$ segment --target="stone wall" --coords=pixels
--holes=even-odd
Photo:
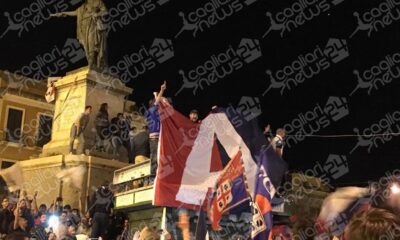
[[[65,204],[69,204],[74,208],[78,208],[85,209],[87,196],[91,196],[98,186],[107,181],[112,183],[114,171],[120,168],[127,166],[127,164],[122,162],[88,156],[70,155],[59,155],[23,161],[21,163],[23,173],[24,183],[23,189],[27,191],[31,196],[36,191],[40,192],[37,197],[38,204],[43,203],[49,206],[61,193]],[[63,168],[66,169],[82,165],[86,170],[82,178],[81,185],[81,189],[74,187],[71,183],[65,182],[62,183],[56,176]],[[81,176],[76,176],[72,181],[76,180]]]

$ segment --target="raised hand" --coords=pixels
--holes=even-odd
[[[166,89],[167,87],[166,82],[165,80],[164,82],[161,86],[161,91],[167,90]]]
[[[61,12],[60,13],[56,13],[48,15],[51,17],[63,17],[67,16],[67,15]]]

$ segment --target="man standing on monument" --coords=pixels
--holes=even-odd
[[[158,110],[158,106],[160,101],[163,96],[164,92],[166,89],[166,82],[164,81],[160,88],[160,92],[153,92],[154,98],[155,99],[151,99],[149,103],[149,107],[144,115],[146,119],[149,130],[150,160],[151,158],[151,174],[157,174],[157,155],[159,138],[160,130],[160,116]]]
[[[84,152],[84,145],[85,141],[83,133],[90,119],[90,115],[92,111],[92,106],[85,106],[85,111],[78,116],[75,121],[72,125],[70,133],[70,141],[69,152],[71,155],[73,151],[73,147],[75,139],[75,138],[79,138],[79,147],[77,153],[83,154]]]
[[[102,71],[107,69],[108,66],[107,61],[107,53],[106,49],[107,43],[106,39],[107,37],[107,26],[104,22],[104,17],[107,13],[107,9],[102,0],[86,0],[79,8],[74,11],[63,12],[52,14],[49,16],[59,17],[72,16],[77,17],[77,38],[84,48],[89,67],[91,69]]]

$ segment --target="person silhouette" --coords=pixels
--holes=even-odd
[[[272,74],[273,73],[269,70],[267,70],[266,73],[270,76],[271,82],[271,83],[267,89],[266,89],[262,95],[263,96],[267,93],[272,89],[278,88],[281,89],[280,92],[281,96],[282,95],[284,90],[286,86],[286,85],[285,81],[277,81]]]
[[[183,84],[179,90],[175,93],[175,97],[176,96],[184,89],[189,88],[194,88],[193,93],[193,95],[195,95],[198,87],[198,80],[197,80],[193,82],[189,81],[185,75],[183,70],[178,70],[179,74],[182,75],[183,80]]]
[[[358,12],[354,12],[353,15],[354,16],[357,18],[358,25],[357,27],[350,36],[349,38],[351,38],[359,31],[364,31],[368,30],[368,36],[369,38],[373,29],[372,22],[372,21],[368,23],[365,23],[362,21]]]
[[[280,34],[281,38],[282,37],[285,30],[286,30],[285,23],[286,22],[281,23],[277,23],[273,18],[271,13],[269,12],[267,12],[266,15],[270,20],[271,25],[270,26],[268,30],[266,31],[262,37],[263,38],[265,38],[272,30],[277,31],[281,31]]]
[[[370,81],[364,81],[361,77],[358,70],[354,70],[353,72],[357,77],[358,83],[354,90],[351,92],[349,96],[351,96],[359,89],[363,89],[368,88],[368,95],[369,95],[372,89],[373,85],[372,83],[374,79]]]
[[[4,16],[8,18],[8,22],[9,26],[7,28],[2,34],[0,37],[0,38],[4,38],[3,37],[6,33],[10,31],[14,31],[19,30],[18,33],[18,37],[21,37],[22,32],[24,29],[22,22],[17,24],[11,18],[10,14],[8,12],[4,12]]]
[[[198,29],[198,25],[197,25],[199,21],[198,21],[195,23],[191,23],[186,19],[184,14],[183,12],[179,12],[178,14],[182,19],[183,21],[183,25],[179,32],[175,35],[175,38],[177,38],[182,32],[186,30],[189,31],[193,31],[193,37],[195,37]]]

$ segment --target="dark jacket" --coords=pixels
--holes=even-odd
[[[31,235],[31,239],[42,240],[47,240],[47,233],[45,227],[41,225],[36,225],[31,229],[30,233]]]
[[[12,212],[8,209],[0,209],[0,233],[3,234],[7,234],[9,231],[9,227],[12,222],[13,222],[14,216]]]
[[[108,127],[109,125],[109,117],[107,112],[103,112],[99,111],[96,115],[95,120],[95,126],[98,127]]]
[[[106,187],[101,187],[95,191],[93,194],[91,200],[91,204],[89,210],[90,217],[93,217],[96,212],[110,214],[111,210],[114,206],[113,201],[113,193]]]

